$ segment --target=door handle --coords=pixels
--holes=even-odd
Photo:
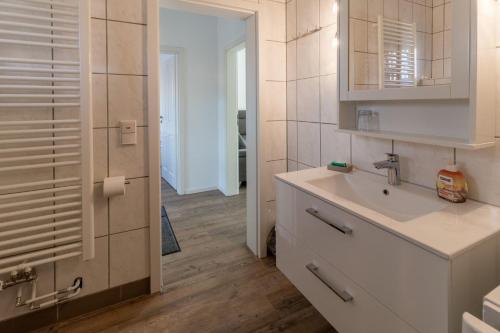
[[[346,303],[349,302],[353,301],[354,297],[345,290],[342,290],[333,284],[327,281],[327,280],[320,272],[318,267],[312,263],[309,264],[305,266],[305,267],[327,287],[331,290],[341,299]]]
[[[316,209],[312,208],[308,208],[307,210],[306,208],[306,212],[319,220],[324,223],[332,227],[341,233],[351,235],[353,232],[353,230],[347,226],[338,224],[334,222],[328,220],[320,215],[320,214]]]

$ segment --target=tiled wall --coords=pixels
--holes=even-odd
[[[286,100],[286,25],[285,0],[261,0],[264,9],[261,35],[262,41],[262,52],[261,57],[262,77],[260,82],[262,86],[262,97],[260,105],[261,124],[263,128],[263,136],[260,142],[262,153],[264,173],[261,179],[261,208],[262,206],[260,237],[265,241],[271,229],[274,225],[275,197],[273,175],[287,171],[287,156],[286,133],[287,129]],[[261,244],[260,249],[265,255],[265,244]]]
[[[40,294],[53,290],[68,287],[77,276],[83,276],[85,285],[80,296],[87,295],[144,278],[149,277],[149,253],[147,139],[146,70],[145,53],[146,31],[146,0],[91,0],[91,37],[93,112],[95,207],[95,259],[84,263],[79,257],[40,267]],[[107,200],[102,195],[102,183],[106,176],[124,175],[130,183],[126,188],[126,196]],[[121,146],[118,126],[119,120],[133,120],[138,122],[138,144],[134,146]],[[10,288],[0,295],[0,320],[23,313],[24,309],[14,310],[16,288]]]
[[[149,242],[147,138],[146,71],[146,0],[91,0],[91,21],[92,37],[91,41],[94,121],[95,201],[96,251],[96,259],[87,263],[66,261],[57,267],[57,286],[62,287],[77,274],[83,274],[87,287],[84,294],[90,294],[101,290],[144,278],[149,276]],[[128,181],[125,196],[112,198],[108,200],[102,197],[102,182],[105,177],[124,175]],[[137,120],[137,145],[125,146],[120,144],[119,120]]]
[[[334,127],[337,117],[336,112],[338,108],[337,93],[337,75],[336,71],[337,51],[333,42],[337,31],[336,16],[332,11],[334,0],[289,0],[287,4],[287,102],[288,170],[294,170],[325,165],[329,159],[350,160],[350,136],[334,133]],[[328,142],[334,142],[331,146]]]
[[[326,13],[331,12],[333,0],[289,0],[287,4],[287,87],[288,171],[325,165],[331,160],[350,161],[359,168],[367,171],[385,174],[384,170],[379,171],[373,168],[372,163],[385,158],[384,153],[392,151],[392,141],[337,133],[334,130],[338,109],[335,73],[325,72],[326,63],[335,60],[335,55],[328,42],[322,43],[322,36],[331,39],[328,31],[335,31],[335,20]],[[497,104],[497,147],[474,151],[457,150],[456,155],[458,164],[467,175],[470,189],[470,197],[491,204],[500,205],[500,100]],[[405,181],[433,188],[437,172],[453,159],[453,150],[436,146],[399,142],[395,141],[394,152],[400,154],[402,166],[402,176]],[[312,31],[319,28],[317,32],[304,36],[307,30]],[[500,40],[498,41],[498,58],[500,64]],[[441,0],[441,5],[446,6],[449,2]],[[364,4],[375,2],[371,0],[364,0]],[[500,95],[500,74],[499,76],[498,90]],[[500,31],[500,22],[497,30]]]

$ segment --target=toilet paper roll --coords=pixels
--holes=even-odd
[[[123,176],[120,176],[116,177],[109,177],[104,179],[103,192],[105,197],[109,197],[123,195],[125,194],[125,177]]]

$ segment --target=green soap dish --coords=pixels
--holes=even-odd
[[[353,167],[351,164],[345,163],[341,163],[333,162],[327,165],[328,170],[345,173],[349,173],[352,171]]]

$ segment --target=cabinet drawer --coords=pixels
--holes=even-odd
[[[313,252],[322,256],[324,260],[336,267],[370,294],[418,330],[427,333],[439,333],[448,331],[448,298],[449,262],[409,242],[356,217],[332,205],[298,190],[293,189],[295,193],[296,236],[299,243],[304,244]]]
[[[340,333],[364,333],[368,332],[379,333],[397,332],[402,333],[417,333],[414,329],[395,315],[375,299],[365,292],[351,280],[340,271],[315,254],[304,247],[287,231],[283,227],[277,226],[277,266],[313,305]]]

